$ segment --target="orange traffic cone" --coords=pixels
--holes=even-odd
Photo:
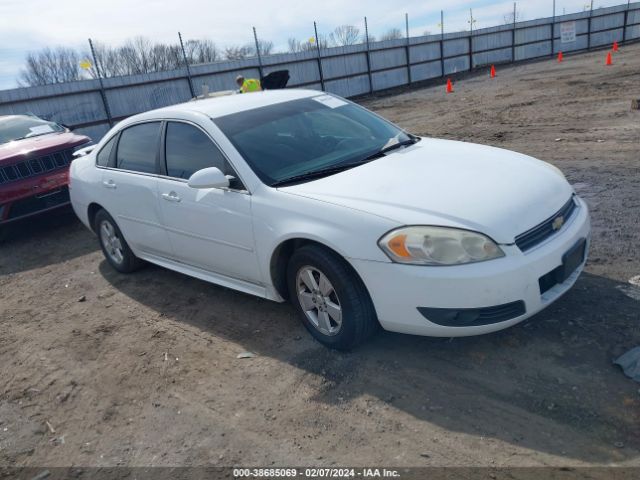
[[[490,76],[491,78],[495,78],[496,74],[496,70],[494,65],[491,65],[490,72]]]
[[[563,60],[563,53],[564,52],[560,51],[558,53],[557,59],[558,63],[561,63]]]
[[[453,93],[453,85],[450,79],[447,79],[446,89],[446,93]]]
[[[608,52],[606,59],[606,66],[611,66],[612,64],[612,57],[611,52]]]
[[[612,49],[615,53],[616,52],[619,50],[618,42],[616,41],[615,41],[614,40]]]

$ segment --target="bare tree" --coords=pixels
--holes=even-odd
[[[329,44],[325,36],[319,35],[318,40],[312,37],[305,41],[300,41],[293,37],[288,38],[288,46],[289,52],[297,52],[314,50],[317,48],[317,44],[322,48],[327,48]]]
[[[264,40],[258,40],[258,46],[261,56],[271,55],[274,46],[273,42]],[[256,55],[256,48],[254,44],[250,44],[246,46],[246,47],[252,57]]]
[[[189,40],[184,44],[187,58],[189,64],[212,63],[221,60],[222,56],[221,52],[214,42],[208,39],[201,39],[199,40]]]
[[[233,45],[225,48],[224,53],[224,57],[228,60],[237,60],[247,58],[251,56],[251,48],[247,46],[241,46]]]
[[[25,68],[20,72],[18,82],[22,86],[33,86],[67,82],[74,81],[81,79],[81,72],[79,64],[80,60],[78,53],[73,49],[62,47],[55,48],[46,48],[38,52],[32,52],[27,55],[25,61]]]
[[[404,36],[402,32],[399,28],[390,28],[386,33],[382,35],[381,40],[383,41],[388,40],[392,40],[404,38]]]
[[[293,37],[289,37],[287,41],[288,47],[288,51],[292,53],[303,51],[302,44],[299,40]]]
[[[329,39],[331,44],[335,46],[340,46],[351,45],[359,43],[360,39],[360,29],[352,25],[342,25],[335,28],[333,32],[330,33]]]

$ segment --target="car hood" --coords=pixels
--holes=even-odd
[[[528,156],[507,150],[470,143],[425,138],[417,144],[394,152],[380,159],[340,173],[309,182],[278,189],[281,191],[339,205],[384,217],[402,225],[438,225],[464,228],[482,232],[500,243],[513,243],[515,237],[547,219],[559,210],[573,194],[573,189],[555,167]]]
[[[7,165],[30,157],[49,154],[58,151],[82,145],[90,141],[88,137],[70,132],[62,132],[60,133],[53,133],[5,143],[0,145],[0,165]]]

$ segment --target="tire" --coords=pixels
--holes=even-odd
[[[94,221],[94,229],[98,237],[101,248],[106,259],[111,266],[120,273],[129,273],[138,269],[143,265],[143,261],[136,257],[128,245],[115,221],[104,209],[97,211]]]
[[[375,333],[379,325],[371,299],[363,282],[348,263],[333,252],[319,245],[306,245],[294,252],[288,264],[287,273],[287,281],[290,299],[301,318],[304,325],[314,338],[327,347],[339,350],[349,350],[362,343]],[[329,286],[321,277],[328,280]]]

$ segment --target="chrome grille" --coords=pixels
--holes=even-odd
[[[567,222],[575,211],[576,204],[572,196],[567,203],[557,212],[552,216],[540,224],[525,232],[517,236],[515,240],[516,245],[524,252],[534,247],[550,237],[562,229],[562,227],[558,228],[554,228],[554,223],[559,217],[563,217],[563,224]]]

